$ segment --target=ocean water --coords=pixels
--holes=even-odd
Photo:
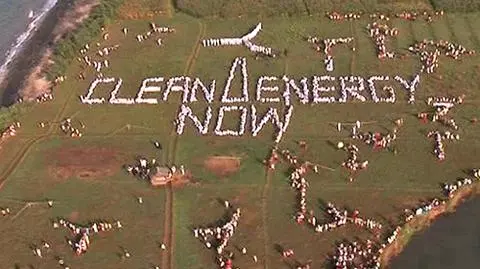
[[[458,207],[455,213],[440,218],[436,221],[424,232],[414,236],[403,252],[397,257],[392,260],[390,269],[480,269],[480,196],[466,202]]]
[[[36,30],[44,18],[47,12],[56,4],[57,0],[0,0],[0,74],[0,82],[8,67],[8,65],[21,50],[22,46]],[[34,16],[33,18],[29,18],[30,11],[33,11]]]

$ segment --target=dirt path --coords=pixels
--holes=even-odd
[[[35,144],[39,141],[47,137],[45,136],[41,136],[34,139],[29,140],[26,144],[20,151],[13,159],[1,175],[0,178],[0,191],[7,182],[10,177],[10,176],[24,159],[29,151],[32,147]]]
[[[175,247],[174,232],[173,213],[174,193],[172,183],[167,184],[165,189],[166,193],[165,202],[164,230],[163,241],[167,248],[162,254],[162,269],[170,269],[174,268],[174,251]],[[201,39],[202,39],[206,32],[206,27],[205,22],[199,21],[199,34],[195,45],[191,54],[187,60],[184,75],[188,75],[194,66],[200,50]],[[176,160],[178,137],[175,126],[173,126],[170,143],[168,149],[166,164],[174,164]]]
[[[173,242],[173,189],[170,181],[165,187],[165,192],[166,194],[165,199],[164,228],[163,241],[162,243],[166,245],[166,250],[162,252],[162,268],[168,269],[169,268],[173,268],[173,247],[174,249]]]
[[[25,158],[27,154],[30,150],[36,143],[53,136],[56,125],[51,125],[48,130],[46,134],[38,136],[28,141],[22,149],[17,155],[13,157],[13,159],[7,167],[3,172],[0,177],[0,191],[4,186],[10,177],[19,165]],[[69,103],[74,95],[75,91],[73,89],[72,91],[63,105],[55,116],[53,122],[57,122],[63,117],[67,107]]]
[[[354,36],[353,45],[356,50],[359,40],[358,42],[358,37],[356,29],[353,21],[351,21],[349,26],[350,30],[350,36]],[[351,51],[352,54],[349,67],[350,73],[353,74],[355,73],[356,65],[356,58],[357,54],[356,51]]]
[[[264,236],[264,240],[265,254],[264,252],[265,257],[264,268],[266,269],[270,268],[269,260],[270,244],[268,229],[268,200],[270,192],[270,188],[273,175],[273,171],[269,170],[266,171],[265,179],[265,183],[263,188],[262,197],[262,217]]]
[[[187,63],[184,71],[184,75],[188,75],[191,71],[196,62],[201,46],[201,41],[204,36],[205,36],[206,32],[206,26],[204,22],[200,21],[199,20],[199,25],[200,31],[199,29],[199,34],[197,37],[196,43],[195,45],[192,53],[187,60]]]

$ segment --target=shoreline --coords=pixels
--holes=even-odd
[[[99,2],[96,0],[64,0],[57,3],[46,15],[44,19],[37,29],[11,63],[5,75],[5,79],[0,86],[0,106],[7,107],[12,105],[18,102],[19,98],[31,100],[44,93],[51,91],[52,83],[45,78],[45,71],[51,64],[51,59],[52,53],[55,47],[65,34],[77,28],[83,20],[87,18],[94,7]]]
[[[414,235],[426,230],[439,218],[448,216],[448,214],[454,213],[459,206],[469,199],[480,194],[480,183],[477,183],[470,186],[467,186],[460,190],[450,198],[447,202],[428,212],[427,214],[414,217],[413,219],[407,222],[402,226],[398,236],[394,242],[386,247],[380,257],[380,261],[382,268],[389,268],[392,259],[400,255],[407,246]]]
[[[24,84],[24,80],[39,63],[46,50],[53,45],[53,32],[55,27],[66,12],[69,7],[67,1],[59,1],[51,10],[47,12],[44,19],[37,29],[28,40],[10,64],[5,74],[5,79],[0,87],[1,91],[0,104],[2,106],[10,106],[17,102],[20,91]]]

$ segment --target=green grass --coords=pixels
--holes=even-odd
[[[268,178],[262,163],[273,143],[274,129],[269,125],[255,138],[250,135],[250,126],[244,138],[215,137],[212,133],[200,137],[189,121],[183,136],[176,137],[172,123],[180,104],[181,94],[173,92],[168,101],[155,105],[82,105],[77,97],[84,95],[95,74],[89,70],[85,81],[75,80],[82,67],[75,61],[67,70],[68,81],[55,88],[55,101],[26,106],[24,112],[13,115],[23,123],[18,136],[1,145],[0,168],[5,183],[0,192],[0,207],[10,207],[15,215],[22,206],[18,201],[41,201],[52,198],[59,203],[50,210],[44,205],[28,208],[14,220],[0,217],[1,243],[12,247],[2,249],[0,268],[31,265],[37,268],[55,268],[54,255],[61,255],[72,268],[150,268],[152,264],[160,264],[163,256],[158,246],[164,235],[166,189],[154,189],[125,174],[120,168],[111,176],[86,180],[73,177],[60,181],[51,175],[51,166],[56,152],[69,147],[107,147],[122,152],[126,162],[133,162],[137,155],[155,157],[162,163],[183,164],[192,173],[196,183],[173,189],[173,247],[172,257],[174,269],[213,268],[214,252],[205,248],[192,234],[191,228],[211,223],[222,217],[225,212],[218,199],[228,199],[243,209],[237,233],[232,238],[231,246],[247,247],[249,254],[258,256],[260,263],[254,264],[251,258],[237,253],[236,266],[244,268],[288,268],[276,250],[276,244],[294,249],[300,261],[313,260],[315,268],[322,268],[336,241],[356,237],[367,238],[369,234],[351,227],[320,235],[293,222],[295,191],[290,188],[286,172],[289,168],[283,164]],[[480,138],[477,125],[470,124],[469,119],[479,116],[477,105],[479,99],[478,55],[455,61],[442,56],[438,73],[429,76],[423,75],[417,94],[417,105],[406,105],[406,92],[394,81],[398,101],[394,105],[350,102],[346,104],[301,105],[296,101],[290,126],[280,146],[299,153],[300,157],[334,168],[307,177],[310,183],[308,206],[321,216],[320,202],[332,201],[341,206],[359,209],[363,215],[380,220],[389,228],[397,225],[403,209],[441,193],[439,184],[464,175],[462,171],[480,166],[476,159]],[[143,78],[161,76],[166,78],[188,74],[205,82],[216,79],[217,89],[212,107],[215,112],[209,127],[213,133],[223,88],[234,57],[246,57],[248,62],[250,97],[254,100],[256,81],[262,75],[289,76],[295,79],[325,74],[322,55],[317,54],[303,39],[307,36],[332,37],[355,37],[356,52],[342,46],[334,48],[336,67],[333,76],[354,74],[366,77],[377,74],[412,76],[420,66],[418,57],[378,61],[372,41],[366,31],[367,19],[351,22],[336,23],[319,16],[279,16],[260,19],[254,16],[225,19],[197,19],[182,13],[175,13],[171,19],[163,16],[139,20],[118,20],[106,27],[111,39],[107,41],[96,39],[103,46],[119,44],[121,48],[110,55],[111,68],[104,75],[123,78],[122,96],[135,96]],[[430,25],[422,21],[408,22],[396,19],[389,23],[400,29],[400,35],[388,41],[389,50],[405,53],[410,44],[423,39],[453,39],[472,49],[480,50],[479,13],[453,13]],[[360,158],[370,161],[368,169],[359,173],[355,182],[347,183],[348,173],[341,166],[347,155],[331,146],[340,140],[349,142],[348,131],[336,132],[333,122],[374,121],[361,129],[368,131],[384,131],[393,127],[393,119],[405,118],[405,126],[400,128],[396,156],[387,151],[377,152],[360,144]],[[434,144],[424,136],[429,130],[443,127],[437,124],[421,124],[415,115],[428,108],[422,102],[428,95],[463,94],[467,96],[465,103],[452,112],[460,128],[461,142],[446,142],[447,161],[439,163],[431,153]],[[81,257],[75,257],[63,239],[69,232],[51,228],[51,218],[72,216],[72,212],[78,212],[77,221],[82,224],[96,218],[121,219],[125,229],[93,239],[92,251]],[[261,20],[264,28],[256,40],[281,52],[277,59],[256,60],[246,48],[197,48],[197,40],[242,35]],[[303,14],[323,7],[314,5],[320,1],[229,1],[214,11],[241,15],[246,11]],[[240,157],[241,165],[237,172],[220,178],[203,165],[207,157],[216,155]],[[153,38],[140,44],[134,39],[136,34],[148,31],[150,22],[176,28],[176,34],[164,35],[164,47],[158,47]],[[84,137],[77,139],[64,137],[57,123],[66,116],[85,123]],[[29,244],[50,240],[54,247],[44,260],[34,257],[29,250]],[[183,1],[198,12],[208,12],[215,1]],[[117,255],[121,247],[127,247],[133,258],[123,262]],[[366,11],[386,1],[360,1]],[[201,116],[207,105],[202,101],[190,106]],[[241,82],[238,75],[233,84],[232,95],[239,95]],[[238,125],[238,118],[227,116],[224,123],[231,128]],[[302,139],[308,142],[308,150],[301,154],[296,143]],[[163,152],[155,151],[150,140],[159,140],[164,148]],[[110,88],[97,88],[96,96],[108,96]],[[262,114],[267,109],[266,105],[251,101]],[[134,199],[143,195],[145,203],[141,206]],[[327,1],[335,8],[345,1]],[[48,122],[48,128],[38,128],[39,121]],[[130,30],[126,37],[120,32],[124,26]],[[425,5],[422,1],[402,1],[406,5],[414,2]],[[284,109],[280,103],[275,108]]]

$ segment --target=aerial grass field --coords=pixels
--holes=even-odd
[[[448,40],[480,52],[480,13],[447,13],[432,22],[392,19],[388,24],[399,29],[399,35],[387,42],[389,50],[408,55],[404,58],[379,60],[366,26],[373,21],[366,16],[354,21],[331,21],[322,14],[324,6],[317,3],[328,2],[333,9],[343,1],[255,1],[262,4],[250,6],[251,1],[177,1],[174,7],[170,1],[151,1],[139,6],[167,12],[144,16],[145,9],[112,22],[104,27],[111,37],[105,41],[100,35],[91,45],[89,56],[95,59],[96,43],[103,47],[119,44],[120,48],[109,55],[110,67],[101,71],[107,76],[124,80],[119,96],[134,98],[144,78],[183,76],[197,77],[206,83],[214,79],[217,83],[214,101],[209,105],[200,97],[199,102],[189,105],[201,120],[207,104],[214,110],[209,133],[201,136],[191,121],[187,121],[184,134],[176,135],[174,122],[182,101],[181,93],[171,93],[167,102],[160,101],[158,105],[81,104],[79,96],[84,95],[97,74],[89,67],[84,81],[76,78],[86,65],[75,60],[66,72],[67,80],[54,88],[55,99],[50,102],[24,105],[24,111],[14,116],[22,125],[18,135],[0,143],[0,208],[10,207],[12,214],[0,218],[1,243],[0,268],[58,268],[57,258],[61,256],[71,268],[148,269],[157,265],[164,269],[192,269],[215,268],[215,250],[206,248],[192,233],[193,228],[214,223],[225,216],[224,199],[243,209],[238,228],[229,244],[229,249],[236,249],[235,266],[239,268],[293,268],[291,262],[282,258],[279,247],[293,248],[299,262],[312,261],[313,268],[331,268],[329,260],[338,241],[372,238],[372,234],[352,226],[318,234],[308,227],[297,225],[293,219],[297,206],[296,192],[290,185],[288,165],[280,163],[275,171],[267,171],[264,162],[274,145],[274,128],[269,124],[254,138],[248,122],[246,135],[239,137],[218,137],[213,134],[225,82],[234,57],[246,57],[248,66],[250,102],[245,106],[255,105],[261,114],[271,106],[283,111],[284,104],[260,104],[254,100],[257,79],[263,75],[281,78],[284,74],[299,81],[303,77],[327,74],[323,65],[324,54],[317,53],[306,40],[309,35],[324,38],[354,37],[355,52],[343,45],[334,48],[335,70],[327,75],[346,76],[398,75],[410,79],[420,70],[420,58],[408,52],[408,47],[423,39]],[[329,167],[307,177],[310,185],[307,200],[310,208],[319,213],[328,200],[343,208],[358,209],[363,216],[381,221],[384,225],[382,238],[403,221],[402,211],[430,198],[441,196],[441,184],[466,176],[466,171],[480,166],[477,154],[480,147],[479,126],[470,122],[472,118],[479,117],[480,58],[477,54],[454,60],[441,55],[439,68],[432,74],[422,73],[415,104],[407,104],[407,92],[398,82],[392,83],[398,96],[395,104],[349,101],[344,104],[301,104],[293,97],[294,112],[287,131],[277,147],[291,150],[301,158]],[[416,115],[429,109],[424,101],[429,96],[463,95],[466,101],[451,112],[459,127],[460,141],[445,142],[447,159],[440,163],[433,154],[433,140],[425,136],[431,130],[449,130],[439,123],[421,123]],[[157,188],[128,174],[122,166],[136,162],[138,156],[156,159],[159,164],[184,166],[192,176],[190,183],[179,186],[172,184]],[[66,228],[52,228],[52,220],[65,218],[82,226],[96,220],[122,221],[123,228],[91,237],[91,246],[86,254],[77,257],[65,240],[71,235]],[[386,132],[395,126],[394,121],[400,117],[405,121],[394,144],[396,154],[388,150],[376,151],[360,142],[351,140],[349,130],[337,131],[336,122],[352,123],[358,120],[366,123],[360,130]],[[264,25],[255,41],[279,52],[277,58],[257,58],[245,47],[202,47],[202,39],[242,36],[260,22]],[[360,148],[360,158],[369,161],[368,169],[359,172],[354,182],[348,182],[349,172],[340,165],[349,157],[346,152],[335,147],[338,141],[353,142]],[[154,37],[139,44],[134,36],[150,30],[149,22],[175,28],[175,33],[161,35],[164,45],[158,46]],[[65,118],[71,118],[74,125],[85,124],[82,138],[73,138],[63,134],[58,124]],[[208,165],[209,158],[215,156],[239,160],[236,167],[216,168]],[[394,9],[411,8],[435,9],[426,1],[397,1]],[[44,239],[52,245],[42,259],[33,255],[31,245],[41,245]],[[354,1],[366,12],[381,4],[376,1]],[[109,98],[112,84],[96,88],[95,96]],[[240,71],[232,85],[232,95],[239,96],[241,91]],[[225,125],[234,129],[239,123],[239,119],[226,114]],[[160,141],[162,150],[154,148],[152,141]],[[132,254],[128,259],[122,257],[124,248]],[[298,146],[299,140],[308,143],[305,150]],[[245,257],[238,250],[245,247],[249,250]],[[291,16],[269,16],[277,13],[295,14]],[[46,200],[54,200],[54,206],[49,209]],[[161,98],[162,92],[147,96]],[[251,255],[258,256],[258,263],[254,263]],[[136,6],[135,1],[127,1],[127,5]],[[143,205],[137,202],[138,196],[143,198]],[[122,33],[122,28],[128,28],[128,35]],[[159,248],[164,242],[166,250]]]

